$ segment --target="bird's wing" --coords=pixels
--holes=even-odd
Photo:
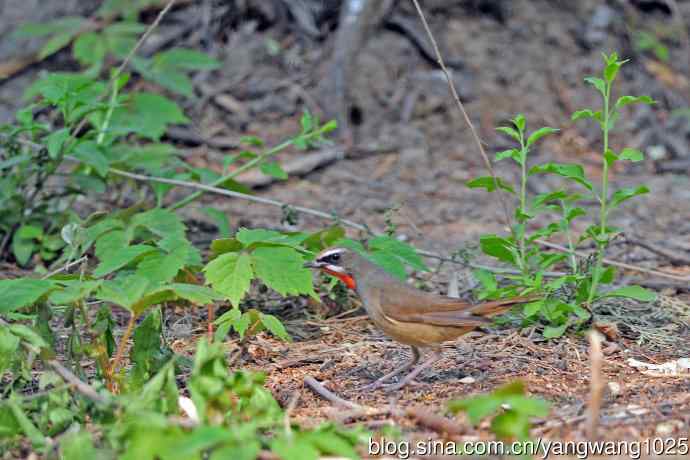
[[[406,287],[402,289],[397,289],[393,292],[387,292],[386,299],[381,299],[381,309],[384,315],[397,321],[456,327],[479,326],[491,323],[488,317],[507,311],[515,304],[522,303],[533,299],[523,297],[487,302],[479,304],[471,304],[454,298],[444,297]]]

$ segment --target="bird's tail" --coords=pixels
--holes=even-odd
[[[486,302],[475,305],[468,311],[475,315],[485,317],[491,317],[505,312],[516,305],[530,302],[539,299],[539,296],[521,296],[512,298]]]

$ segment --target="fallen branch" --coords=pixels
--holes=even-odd
[[[304,384],[315,393],[325,399],[337,405],[350,409],[363,410],[368,409],[364,406],[362,406],[344,399],[338,396],[326,388],[312,376],[307,376],[304,380]]]
[[[590,343],[590,394],[588,403],[587,424],[588,436],[589,440],[595,440],[597,437],[597,432],[599,421],[599,417],[603,395],[605,387],[603,380],[602,372],[603,356],[601,348],[602,336],[596,331],[590,331],[588,335]]]

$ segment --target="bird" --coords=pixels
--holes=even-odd
[[[423,371],[431,366],[442,357],[440,345],[472,331],[477,327],[491,323],[489,317],[505,312],[514,305],[535,300],[535,296],[524,296],[475,304],[419,290],[397,279],[356,251],[343,247],[331,247],[320,252],[314,260],[304,264],[305,268],[318,269],[339,279],[350,289],[356,292],[372,322],[393,340],[411,347],[412,357],[410,361],[362,388],[362,390],[373,390],[383,386],[387,391],[395,391],[410,383]],[[419,364],[422,349],[432,349],[431,357]],[[383,384],[406,371],[410,371],[396,383],[385,385]]]

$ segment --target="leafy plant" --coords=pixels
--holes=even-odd
[[[524,383],[520,381],[515,381],[499,388],[488,394],[484,394],[465,399],[449,401],[448,406],[449,411],[453,413],[465,412],[471,424],[476,426],[484,419],[491,417],[491,430],[499,439],[524,441],[529,439],[530,419],[537,417],[546,417],[549,412],[549,403],[539,398],[527,396]]]
[[[573,114],[573,119],[590,118],[597,121],[601,129],[603,140],[602,184],[599,191],[587,177],[581,165],[550,163],[528,166],[530,149],[544,136],[553,134],[558,131],[547,126],[527,134],[525,117],[518,114],[511,122],[511,126],[497,128],[516,142],[517,146],[496,154],[496,161],[512,159],[520,167],[520,183],[517,190],[500,178],[482,177],[467,182],[470,188],[483,188],[490,192],[499,190],[519,197],[510,236],[484,235],[479,239],[482,252],[518,269],[519,275],[504,275],[511,283],[501,287],[494,274],[484,270],[475,270],[475,276],[481,282],[480,298],[493,298],[538,292],[542,294],[543,298],[524,305],[522,313],[527,324],[539,320],[546,323],[543,334],[546,339],[561,336],[569,326],[581,324],[591,317],[587,310],[597,299],[613,296],[625,296],[648,301],[655,297],[652,293],[636,286],[606,291],[599,290],[600,285],[613,283],[615,276],[614,268],[603,269],[603,259],[607,246],[619,231],[608,226],[609,214],[626,200],[649,191],[646,186],[620,189],[611,194],[609,183],[609,170],[616,161],[641,161],[644,157],[641,151],[626,147],[616,154],[609,146],[609,133],[613,129],[623,107],[632,104],[653,102],[648,96],[621,96],[612,104],[612,87],[619,70],[623,63],[614,52],[609,56],[604,55],[603,78],[587,77],[586,82],[594,87],[602,96],[602,110],[582,109]],[[579,189],[576,193],[568,189],[561,189],[528,197],[527,184],[531,177],[538,174],[554,174],[562,177]],[[576,237],[572,228],[574,220],[589,215],[581,202],[594,199],[599,203],[598,223],[589,227],[582,235]],[[560,234],[567,241],[568,253],[555,253],[542,250],[538,240]],[[589,240],[595,241],[596,251],[591,264],[579,264],[576,255],[577,246]],[[533,220],[539,215],[547,213],[558,216],[556,220],[543,227],[536,226]],[[547,277],[548,271],[566,262],[571,272],[563,276]],[[535,230],[528,233],[528,222]]]

